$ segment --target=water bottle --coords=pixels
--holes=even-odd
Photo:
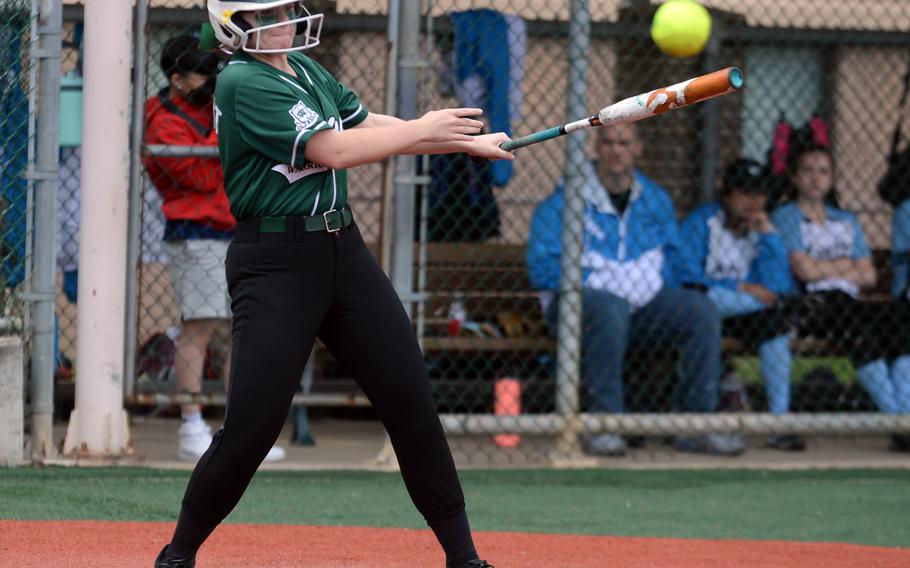
[[[456,292],[448,311],[448,326],[447,331],[449,336],[457,336],[467,320],[467,311],[461,294]]]

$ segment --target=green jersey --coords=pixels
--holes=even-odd
[[[288,59],[297,76],[293,76],[256,60],[244,52],[238,52],[218,77],[215,99],[214,118],[227,193],[233,214],[238,220],[249,217],[315,215],[345,206],[347,198],[347,176],[345,170],[334,170],[305,159],[305,148],[308,140],[317,132],[333,128],[338,131],[355,126],[365,120],[368,114],[356,94],[341,84],[319,64],[299,52],[288,53]]]

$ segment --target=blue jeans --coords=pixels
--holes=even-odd
[[[882,358],[874,360],[863,365],[857,369],[857,379],[869,393],[879,410],[884,413],[891,414],[910,414],[910,355],[904,355],[896,359],[889,367],[888,361]]]
[[[777,414],[785,413],[789,411],[792,359],[792,355],[789,345],[790,337],[786,333],[763,342],[759,346],[761,374],[765,382],[766,393],[770,413]],[[722,318],[756,312],[767,308],[758,299],[749,294],[718,287],[708,290],[708,297],[717,308]]]
[[[624,410],[622,371],[628,345],[643,346],[677,347],[679,351],[680,396],[682,409],[691,412],[707,412],[716,410],[719,390],[721,326],[716,308],[703,294],[687,290],[663,288],[651,302],[634,312],[626,300],[606,291],[583,289],[582,374],[583,395],[586,411],[620,413]],[[558,302],[554,301],[547,310],[547,323],[554,334],[557,328]]]

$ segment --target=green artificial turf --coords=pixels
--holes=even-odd
[[[605,535],[844,542],[910,548],[910,470],[841,470],[785,472],[729,470],[696,471],[560,470],[473,470],[460,473],[474,529]],[[173,522],[189,473],[135,468],[110,469],[24,468],[0,471],[0,519],[89,519]],[[227,522],[423,528],[397,473],[333,472],[260,472]]]

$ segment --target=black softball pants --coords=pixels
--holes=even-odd
[[[290,231],[283,233],[259,233],[256,220],[241,221],[227,255],[226,266],[233,313],[233,347],[229,394],[224,424],[197,465],[188,484],[171,549],[176,554],[193,555],[208,535],[233,509],[283,427],[315,337],[319,337],[348,372],[352,374],[377,411],[393,444],[406,487],[416,507],[435,531],[450,560],[474,554],[464,509],[464,497],[430,391],[423,356],[399,297],[369,251],[355,223],[335,233]]]

